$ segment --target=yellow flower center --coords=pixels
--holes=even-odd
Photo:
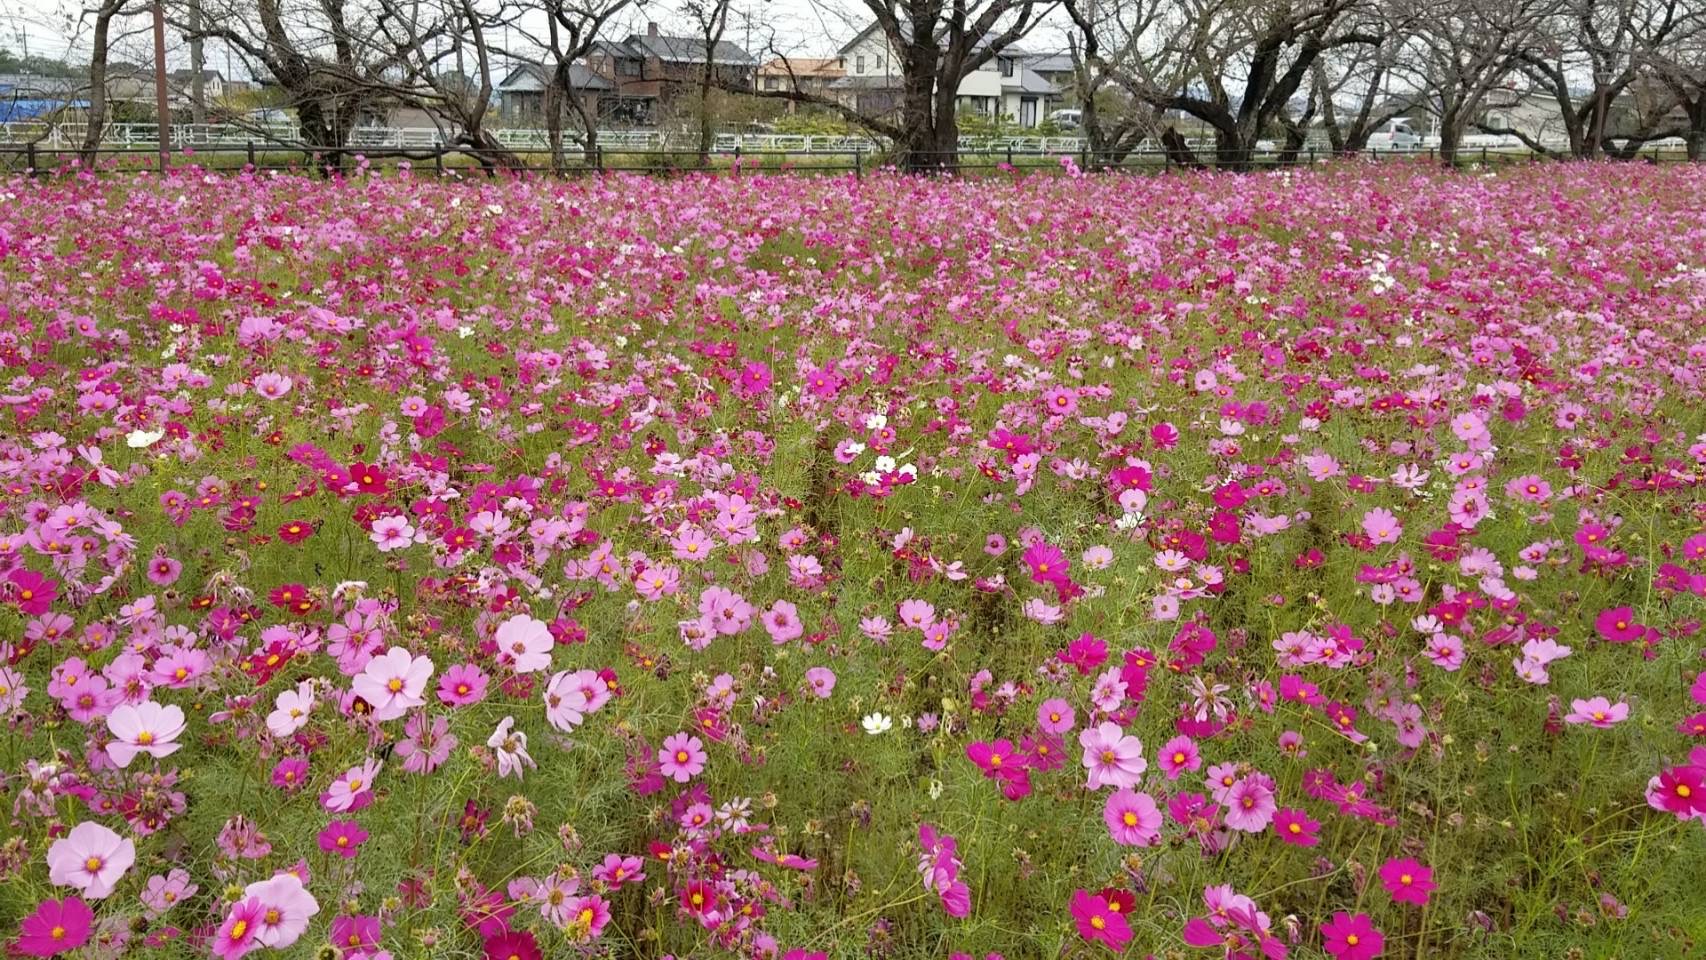
[[[238,920],[233,926],[230,933],[230,939],[235,942],[244,938],[248,928],[248,924],[246,920]]]
[[[1106,921],[1102,916],[1098,915],[1092,917],[1090,921],[1091,927],[1099,931],[1106,929]]]
[[[398,678],[392,678],[387,684],[387,689],[394,693],[401,691],[403,687],[403,681]]]

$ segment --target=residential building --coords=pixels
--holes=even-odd
[[[840,58],[811,59],[778,57],[767,62],[758,68],[756,83],[760,91],[787,91],[796,89],[811,95],[833,98],[832,84],[844,77],[846,72]],[[787,107],[790,113],[794,112],[797,103],[790,101]]]
[[[961,80],[956,91],[956,110],[962,117],[968,113],[991,120],[1006,118],[1024,127],[1036,127],[1060,99],[1060,88],[1025,63],[1029,54],[1010,46],[978,67]],[[846,75],[828,85],[830,90],[843,104],[864,114],[879,116],[899,111],[902,99],[902,70],[880,25],[873,22],[838,51],[838,57]]]
[[[522,128],[544,128],[544,94],[551,80],[552,70],[542,64],[522,63],[510,70],[496,86],[499,114],[506,126]],[[570,83],[588,110],[596,116],[603,116],[604,110],[615,107],[611,97],[616,85],[581,63],[570,64]],[[572,127],[578,120],[565,103],[565,124]]]
[[[698,91],[706,61],[706,44],[702,38],[663,35],[656,23],[648,23],[646,32],[631,34],[620,43],[600,42],[586,59],[590,71],[610,82],[613,88],[607,95],[611,104],[608,110],[601,104],[601,116],[608,120],[644,124],[655,122],[659,110],[689,91]],[[741,47],[726,40],[717,42],[711,49],[711,62],[718,85],[751,90],[757,67],[756,60]]]

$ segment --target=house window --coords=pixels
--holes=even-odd
[[[866,57],[862,55],[856,56],[856,64],[855,69],[856,73],[863,74],[866,70]]]
[[[1013,77],[1015,70],[1015,64],[1012,58],[1004,57],[1000,59],[1000,72],[1003,77]]]
[[[641,63],[635,59],[625,58],[619,61],[619,68],[621,76],[632,77],[637,77],[641,75]]]
[[[881,56],[875,58],[875,70],[881,72],[884,68],[884,60]]]
[[[779,78],[772,76],[765,78],[765,90],[770,91],[780,90],[780,85]]]

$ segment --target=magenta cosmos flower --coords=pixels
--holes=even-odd
[[[101,824],[87,821],[77,825],[64,837],[54,842],[47,855],[51,881],[56,885],[76,887],[90,900],[104,899],[135,862],[135,843]]]
[[[1080,935],[1088,942],[1101,942],[1117,952],[1122,951],[1133,937],[1129,924],[1120,912],[1112,908],[1104,897],[1079,889],[1073,894],[1070,910]]]
[[[63,900],[46,900],[39,904],[34,913],[22,920],[16,949],[25,955],[39,957],[50,957],[82,946],[88,940],[93,922],[93,911],[82,899],[70,897]]]
[[[318,834],[319,848],[328,853],[336,853],[346,859],[355,857],[362,843],[368,838],[369,834],[355,821],[342,820],[332,822]]]
[[[1185,771],[1194,771],[1200,768],[1202,764],[1200,754],[1193,740],[1189,736],[1181,735],[1175,737],[1164,744],[1158,753],[1158,760],[1161,768],[1169,781],[1177,780]]]
[[[1438,887],[1432,880],[1433,872],[1431,868],[1412,858],[1394,858],[1384,863],[1379,871],[1380,881],[1395,902],[1406,902],[1424,905],[1428,902],[1430,892]]]
[[[212,950],[214,955],[222,960],[236,960],[260,946],[258,936],[266,907],[258,897],[251,896],[231,906],[213,939]]]
[[[1147,767],[1141,742],[1138,737],[1125,735],[1121,727],[1111,722],[1103,722],[1097,726],[1080,731],[1079,741],[1083,749],[1082,762],[1088,773],[1088,788],[1094,790],[1107,786],[1124,788],[1136,786]]]
[[[683,784],[703,771],[708,755],[704,750],[702,740],[685,732],[679,732],[666,738],[657,753],[661,774]]]
[[[1281,840],[1289,844],[1301,846],[1316,846],[1320,841],[1318,833],[1321,825],[1318,821],[1311,819],[1304,810],[1290,808],[1276,810],[1272,822],[1272,827]]]
[[[107,745],[106,752],[117,766],[126,768],[137,753],[146,753],[155,758],[163,758],[178,750],[181,745],[173,741],[187,728],[183,709],[175,705],[162,705],[151,700],[136,704],[120,704],[107,716],[107,726],[116,739]]]
[[[1323,949],[1337,960],[1369,960],[1380,955],[1384,945],[1384,937],[1373,925],[1368,915],[1361,913],[1354,916],[1342,911],[1335,913],[1332,919],[1322,925]]]
[[[434,667],[433,661],[425,656],[416,657],[403,647],[393,646],[385,654],[374,657],[352,683],[352,691],[373,708],[372,716],[375,720],[384,721],[399,718],[410,709],[425,703],[423,694]]]
[[[284,949],[294,944],[306,931],[312,918],[319,912],[320,908],[315,898],[306,890],[302,877],[286,870],[267,880],[249,884],[244,891],[245,897],[257,899],[262,906],[254,937],[261,945],[276,949]]]

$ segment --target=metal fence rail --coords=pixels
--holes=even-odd
[[[862,174],[889,164],[887,151],[871,149],[869,141],[849,140],[838,150],[747,149],[738,141],[716,147],[702,158],[696,147],[670,150],[636,148],[602,143],[589,155],[579,147],[565,147],[562,166],[553,166],[550,150],[522,143],[508,148],[508,158],[480,157],[461,147],[388,143],[369,145],[352,144],[338,150],[248,142],[237,144],[211,143],[162,155],[156,146],[106,146],[95,151],[96,170],[105,173],[123,173],[162,168],[328,174],[328,157],[341,157],[335,169],[346,172],[365,160],[386,165],[411,164],[414,169],[449,176],[566,174],[613,172],[674,173],[703,172],[740,173],[763,172]],[[1311,145],[1296,151],[1261,149],[1227,158],[1200,147],[1193,163],[1181,164],[1181,157],[1166,150],[1141,148],[1117,155],[1093,155],[1083,144],[1074,152],[1012,141],[998,147],[986,143],[939,156],[917,165],[936,172],[969,173],[1008,170],[1163,171],[1186,165],[1203,169],[1270,170],[1337,160],[1442,162],[1437,149],[1371,150],[1349,156]],[[0,172],[49,177],[83,170],[77,147],[55,148],[39,143],[0,146]],[[1547,161],[1547,157],[1524,150],[1497,149],[1485,145],[1458,151],[1454,163],[1488,165]],[[1662,144],[1640,152],[1638,159],[1653,163],[1687,160],[1686,153]]]

